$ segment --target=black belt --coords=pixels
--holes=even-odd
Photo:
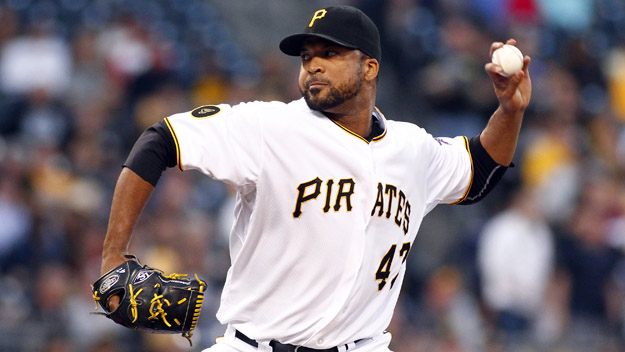
[[[338,352],[338,348],[334,347],[327,349],[315,349],[301,346],[297,346],[289,344],[282,344],[277,341],[273,340],[269,343],[274,352]],[[248,337],[240,331],[236,330],[235,333],[236,338],[241,340],[254,347],[258,347],[258,342]]]

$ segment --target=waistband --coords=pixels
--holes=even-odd
[[[273,340],[269,343],[274,352],[337,352],[340,350],[336,346],[331,348],[325,349],[315,349],[307,347],[288,344],[283,344],[277,341]],[[254,347],[258,347],[258,342],[250,338],[241,332],[235,329],[235,337],[250,345]],[[349,349],[349,345],[345,345],[345,350]]]

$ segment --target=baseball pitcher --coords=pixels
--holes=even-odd
[[[438,204],[469,204],[479,201],[494,187],[511,164],[523,116],[530,99],[529,57],[524,57],[522,70],[509,77],[501,75],[501,66],[489,62],[485,66],[500,104],[483,130],[472,137],[435,138],[414,124],[389,120],[375,105],[377,79],[382,58],[379,34],[373,22],[358,9],[346,6],[330,6],[317,11],[305,22],[303,32],[286,37],[278,45],[283,53],[300,58],[299,86],[303,98],[288,103],[255,101],[235,105],[219,104],[202,106],[190,111],[169,116],[147,129],[136,143],[124,165],[115,190],[103,253],[102,282],[129,259],[127,251],[134,225],[163,171],[171,166],[183,171],[194,169],[232,186],[237,190],[234,225],[230,234],[231,262],[216,318],[228,327],[224,335],[205,351],[301,351],[342,351],[373,352],[388,351],[392,335],[387,331],[401,288],[408,256],[423,218]],[[125,302],[132,321],[133,305],[125,290],[110,291],[106,298],[96,295],[109,315]],[[491,53],[505,43],[492,43]],[[202,281],[190,283],[201,290]]]

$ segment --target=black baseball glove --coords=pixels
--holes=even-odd
[[[156,333],[180,333],[191,342],[192,331],[196,326],[200,313],[203,301],[206,282],[199,279],[197,275],[192,279],[188,279],[186,274],[179,274],[163,275],[163,271],[140,264],[135,256],[128,256],[129,260],[100,277],[93,285],[93,296],[96,303],[96,311],[99,303],[106,313],[99,313],[128,328]],[[118,308],[111,312],[108,307],[108,299],[115,295],[120,296],[120,303]]]

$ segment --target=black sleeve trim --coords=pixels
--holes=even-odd
[[[123,166],[131,169],[146,181],[155,187],[163,171],[168,167],[173,167],[177,165],[177,150],[174,139],[168,127],[164,121],[160,121],[146,129],[138,139],[132,149],[126,161]]]
[[[490,156],[481,144],[479,134],[469,140],[469,150],[473,163],[473,180],[467,195],[465,199],[456,204],[466,205],[476,203],[487,195],[498,183],[506,172],[508,167],[497,164]],[[511,163],[510,167],[515,166]]]

